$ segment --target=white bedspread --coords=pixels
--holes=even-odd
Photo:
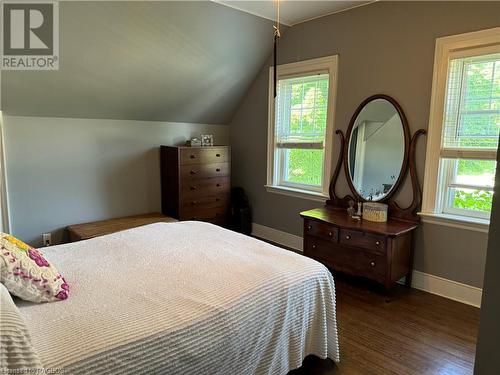
[[[80,242],[56,246],[44,250],[47,258],[53,261],[72,287],[69,300],[45,304],[17,302],[32,336],[33,343],[45,368],[65,368],[67,373],[90,374],[286,374],[289,370],[300,367],[304,357],[310,354],[339,361],[335,308],[335,294],[333,278],[328,270],[318,262],[260,241],[210,224],[198,222],[179,222],[154,224]]]

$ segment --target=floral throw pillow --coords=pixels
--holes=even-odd
[[[58,272],[56,268],[45,259],[41,251],[33,248],[9,234],[0,233],[0,282],[13,294],[25,300],[35,302],[48,302],[62,300],[68,298],[69,292],[69,287],[64,278]]]

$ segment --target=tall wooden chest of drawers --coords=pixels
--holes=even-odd
[[[196,220],[205,221],[220,225],[227,225],[230,194],[230,146],[202,147],[183,147],[161,146],[160,150],[161,158],[161,179],[162,213],[180,220]]]

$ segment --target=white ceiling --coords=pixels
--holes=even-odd
[[[297,0],[280,0],[280,23],[290,26],[309,20],[370,3],[377,0],[350,0],[346,1],[328,0],[319,1]],[[228,6],[238,10],[268,19],[276,21],[277,15],[277,0],[213,0],[220,4]]]

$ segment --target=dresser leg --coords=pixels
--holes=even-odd
[[[387,283],[384,287],[384,292],[385,302],[388,303],[392,302],[393,298],[393,284],[388,285]]]
[[[412,282],[413,269],[414,259],[414,248],[415,236],[413,231],[411,234],[411,244],[409,256],[409,269],[408,273],[405,278],[405,286],[410,289]]]
[[[407,288],[411,288],[412,282],[412,271],[411,271],[406,275],[405,280],[405,285]]]

